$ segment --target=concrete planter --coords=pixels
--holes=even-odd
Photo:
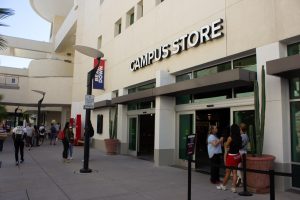
[[[118,150],[119,143],[120,143],[118,139],[104,139],[105,144],[107,153],[109,155],[116,155]]]
[[[248,189],[250,192],[263,194],[265,193],[269,193],[269,185],[270,187],[269,179],[269,175],[262,174],[250,172],[247,172],[247,183]],[[273,169],[273,168],[275,157],[271,155],[266,155],[258,156],[256,157],[251,155],[247,155],[247,164],[246,162],[247,169],[253,169],[267,171]]]

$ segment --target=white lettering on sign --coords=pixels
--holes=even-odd
[[[208,41],[225,36],[222,31],[223,29],[222,22],[223,24],[223,19],[221,18],[208,25],[202,26],[199,30],[190,32],[192,33],[184,35],[177,39],[171,44],[166,44],[157,49],[149,52],[139,57],[135,60],[131,62],[130,69],[132,72],[152,64],[153,62],[160,61],[164,59],[168,58],[172,55],[178,54],[190,48],[197,47],[202,44]]]

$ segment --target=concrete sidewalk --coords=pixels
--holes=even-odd
[[[2,161],[2,166],[0,169],[0,200],[169,200],[182,200],[187,199],[187,170],[170,167],[155,167],[152,162],[140,160],[134,157],[118,155],[114,156],[108,156],[97,150],[91,148],[90,155],[90,167],[94,172],[87,174],[80,174],[78,169],[82,169],[83,147],[75,147],[73,159],[70,163],[62,163],[62,144],[50,146],[47,140],[41,147],[34,147],[31,151],[25,150],[25,162],[18,167],[15,166],[13,145],[10,138],[4,144],[3,152],[0,152],[0,161]],[[259,195],[255,194],[251,197],[242,197],[227,190],[228,191],[218,191],[215,186],[209,182],[209,176],[196,172],[192,172],[192,200],[207,199],[217,200],[234,199],[265,200],[269,199],[269,195]],[[300,199],[300,195],[288,192],[276,193],[276,199]]]

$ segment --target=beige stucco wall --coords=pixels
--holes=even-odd
[[[296,0],[285,1],[281,0],[217,0],[213,1],[205,0],[191,0],[184,3],[180,0],[165,1],[159,5],[155,5],[155,0],[144,1],[144,16],[129,27],[125,28],[126,14],[132,7],[136,7],[139,0],[121,1],[123,0],[105,1],[100,8],[98,1],[92,0],[79,1],[76,43],[97,48],[97,38],[102,35],[102,50],[107,61],[105,75],[105,92],[111,91],[149,80],[154,79],[157,70],[167,70],[173,73],[201,64],[281,40],[295,36],[300,33],[300,27],[295,25],[300,19],[300,1]],[[169,58],[146,67],[135,72],[129,70],[130,63],[136,58],[165,44],[169,44],[181,36],[212,22],[219,18],[224,18],[224,37],[211,41]],[[85,84],[87,71],[94,65],[92,59],[76,52],[73,85],[74,87],[72,101],[82,101],[86,90]],[[116,21],[122,17],[122,33],[114,38],[114,26]],[[104,91],[92,91],[97,95],[101,95]]]

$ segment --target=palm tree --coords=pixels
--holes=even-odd
[[[14,10],[7,8],[0,8],[0,20],[6,19],[5,18],[10,16],[14,14]],[[2,50],[6,48],[6,43],[5,39],[2,38],[0,34],[0,50]],[[7,25],[0,22],[0,26],[7,26]]]
[[[5,19],[5,18],[10,16],[14,14],[14,10],[7,8],[0,8],[0,20]],[[7,113],[6,114],[6,110],[4,106],[2,105],[0,105],[0,122],[5,118]],[[2,38],[0,34],[0,50],[2,50],[6,48],[6,43],[5,39]],[[7,25],[0,22],[0,27],[3,26],[7,26]],[[0,103],[2,99],[2,96],[0,93]]]

